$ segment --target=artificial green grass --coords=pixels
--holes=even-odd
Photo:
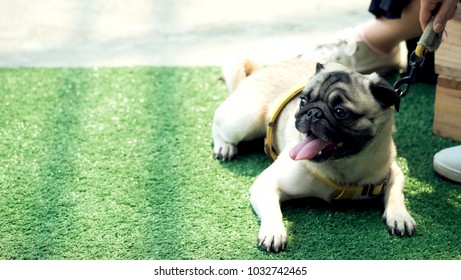
[[[457,142],[431,135],[435,86],[417,84],[402,102],[401,111],[396,118],[397,131],[395,137],[399,153],[399,161],[407,177],[406,202],[408,209],[418,223],[418,233],[409,239],[390,236],[381,221],[382,209],[341,205],[330,205],[311,199],[299,200],[284,204],[283,209],[289,234],[289,246],[285,252],[274,254],[259,250],[256,245],[258,221],[250,207],[248,189],[257,175],[271,163],[262,153],[251,153],[239,156],[234,162],[221,163],[212,159],[210,128],[214,111],[227,95],[224,85],[219,81],[219,68],[199,68],[6,69],[0,69],[0,238],[0,259],[285,259],[461,259],[461,187],[437,177],[432,170],[432,157],[435,152]]]

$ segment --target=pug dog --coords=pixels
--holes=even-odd
[[[223,69],[223,75],[231,95],[215,111],[212,129],[214,158],[224,161],[233,159],[238,153],[237,145],[241,142],[263,137],[272,137],[271,150],[278,155],[276,160],[257,177],[250,189],[251,204],[260,221],[258,240],[259,246],[264,250],[278,252],[285,249],[287,244],[287,232],[283,222],[280,203],[289,199],[316,197],[329,201],[336,199],[364,199],[380,195],[384,201],[383,220],[390,234],[402,236],[412,236],[416,231],[416,223],[405,207],[403,190],[404,176],[396,161],[396,150],[392,136],[394,130],[393,107],[399,99],[391,86],[375,73],[368,75],[362,75],[336,63],[321,64],[301,59],[295,59],[262,68],[250,60],[243,59]],[[296,96],[286,102],[284,95],[298,85],[302,85]],[[272,129],[271,135],[265,135],[269,122]],[[270,120],[278,110],[277,121]],[[280,103],[286,103],[283,108],[278,107]]]

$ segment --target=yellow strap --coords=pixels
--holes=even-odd
[[[377,185],[367,185],[363,186],[353,185],[341,185],[337,184],[330,180],[311,170],[306,168],[309,173],[318,180],[324,184],[334,188],[337,190],[333,194],[333,200],[350,199],[359,196],[366,196],[371,197],[379,195],[383,190],[387,182],[387,178],[381,183]]]
[[[301,93],[305,86],[304,84],[300,86],[296,87],[288,92],[283,96],[285,96],[277,107],[270,120],[268,124],[266,129],[265,148],[265,152],[272,160],[276,160],[278,156],[273,145],[273,128],[274,128],[279,115],[284,107],[294,98]]]

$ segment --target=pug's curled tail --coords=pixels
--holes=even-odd
[[[247,58],[242,58],[240,59],[235,59],[231,61],[224,63],[222,70],[222,77],[225,82],[228,89],[230,93],[234,92],[237,87],[241,81],[253,73],[261,69],[261,66],[257,63]]]

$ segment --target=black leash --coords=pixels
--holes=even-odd
[[[402,78],[395,82],[394,87],[395,92],[398,98],[398,100],[395,105],[395,110],[399,113],[401,97],[406,96],[409,90],[411,85],[415,83],[416,76],[425,63],[425,57],[428,52],[435,52],[441,44],[443,31],[439,33],[435,33],[433,30],[433,24],[434,16],[426,27],[423,34],[417,44],[417,46],[410,56],[408,64],[410,68],[410,74]]]
[[[395,105],[395,110],[399,113],[401,98],[406,96],[409,90],[411,85],[415,83],[416,76],[420,69],[424,66],[425,60],[425,56],[420,57],[416,55],[414,50],[409,59],[410,73],[408,76],[403,77],[394,83],[394,88],[395,92],[398,97],[398,99]]]

